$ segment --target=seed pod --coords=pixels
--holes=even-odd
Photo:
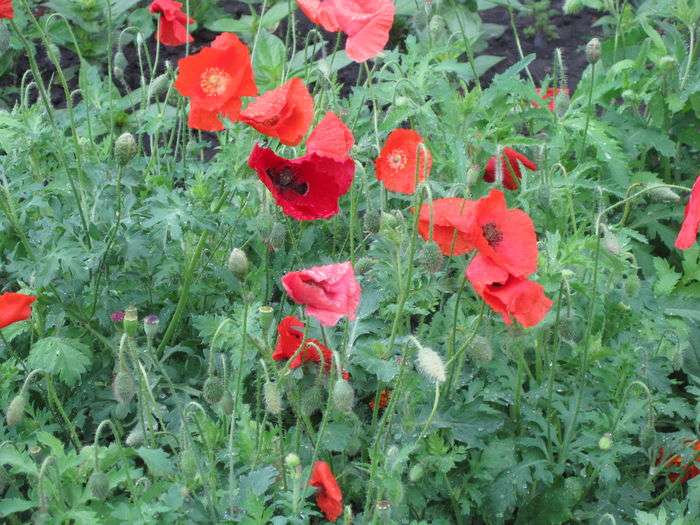
[[[248,271],[249,267],[248,259],[244,251],[238,248],[234,248],[230,253],[228,260],[228,269],[235,275],[240,278],[245,277]]]
[[[287,233],[286,228],[284,224],[276,221],[272,224],[268,238],[268,244],[271,249],[276,252],[283,248],[286,238]]]
[[[586,45],[585,52],[587,60],[590,64],[598,62],[600,58],[601,54],[601,44],[598,38],[593,37]]]
[[[270,381],[266,381],[263,388],[264,399],[266,410],[273,415],[279,415],[282,411],[282,399],[276,384]]]
[[[429,273],[436,273],[442,268],[444,261],[444,257],[438,245],[431,240],[422,247],[417,256],[418,260],[417,262]]]
[[[25,407],[27,402],[27,396],[23,389],[19,394],[14,397],[8,407],[6,414],[6,424],[10,427],[14,426],[23,420]]]
[[[427,347],[420,346],[418,350],[416,364],[418,369],[426,378],[432,382],[441,383],[445,381],[446,375],[444,363],[441,357],[437,352]]]
[[[96,499],[103,500],[108,496],[110,489],[109,479],[107,475],[100,471],[94,471],[88,480],[87,487],[92,496]]]
[[[149,340],[153,339],[157,334],[159,330],[159,319],[157,315],[151,314],[144,318],[143,323],[144,332],[146,336]]]
[[[224,392],[225,387],[223,382],[220,378],[213,376],[207,378],[203,386],[203,396],[206,401],[210,404],[216,404],[222,399]]]
[[[341,412],[348,413],[352,411],[355,400],[354,390],[348,381],[340,379],[335,382],[333,393],[333,401],[336,408]]]
[[[118,370],[114,377],[112,387],[114,398],[121,405],[128,406],[136,392],[136,385],[130,372],[125,365],[119,365]]]
[[[130,306],[124,311],[123,326],[124,330],[126,334],[130,337],[135,337],[138,332],[138,312],[136,306]]]
[[[366,233],[371,234],[376,234],[380,229],[382,221],[382,212],[377,209],[369,209],[365,214],[363,220],[363,228]]]
[[[490,363],[493,357],[493,351],[489,340],[482,336],[476,335],[473,339],[467,350],[468,354],[475,363],[479,365],[484,365]]]
[[[133,159],[137,152],[137,145],[134,137],[130,132],[125,132],[116,139],[114,149],[115,158],[119,165],[125,166]]]

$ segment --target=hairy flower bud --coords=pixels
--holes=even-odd
[[[592,64],[598,62],[600,58],[601,54],[601,44],[599,39],[594,37],[586,45],[585,51],[586,57],[588,62]]]
[[[608,432],[603,435],[599,440],[598,445],[600,449],[606,451],[610,449],[612,447],[613,443],[613,438],[612,434]]]
[[[88,480],[87,487],[92,496],[96,499],[103,500],[107,497],[110,491],[110,485],[108,476],[104,473],[100,471],[94,471]]]
[[[440,383],[444,382],[446,378],[445,365],[440,355],[430,348],[420,346],[417,353],[416,365],[418,369],[426,378],[432,382]]]
[[[333,391],[333,401],[336,408],[341,412],[348,413],[352,411],[354,405],[355,399],[354,391],[349,382],[339,378],[335,383]]]
[[[651,199],[657,202],[679,202],[681,199],[681,197],[671,189],[666,186],[660,185],[652,187],[649,191],[649,195]]]
[[[476,364],[481,365],[489,364],[493,357],[493,351],[489,340],[482,336],[476,335],[473,339],[468,348],[467,353]]]
[[[363,220],[363,228],[366,233],[375,234],[380,230],[382,218],[382,212],[378,209],[369,209],[365,214]]]
[[[269,233],[268,240],[268,244],[271,250],[276,252],[283,248],[286,239],[287,233],[285,225],[283,223],[275,221],[272,225]]]
[[[139,424],[133,428],[127,436],[125,440],[126,445],[130,447],[134,447],[139,445],[143,443],[145,436],[144,431],[140,424]]]
[[[290,453],[286,455],[285,459],[285,463],[288,468],[295,468],[300,465],[300,459],[298,455],[294,453]]]
[[[421,479],[424,474],[424,466],[420,463],[416,463],[418,464],[413,465],[409,471],[409,480],[414,483]]]
[[[309,416],[320,410],[323,402],[323,398],[321,390],[316,384],[312,387],[307,389],[302,393],[301,400],[301,410],[305,415]]]
[[[122,405],[128,406],[136,392],[136,388],[135,383],[131,374],[127,367],[122,364],[118,368],[113,380],[112,387],[114,397],[117,402]]]
[[[282,398],[275,382],[266,381],[263,388],[264,399],[266,410],[273,415],[279,415],[282,411]]]
[[[137,152],[137,145],[134,137],[130,132],[125,132],[116,139],[114,146],[114,150],[115,158],[120,166],[125,166],[133,159]]]
[[[248,271],[249,267],[248,259],[244,251],[238,248],[234,248],[230,253],[228,260],[228,269],[235,275],[240,278],[245,277]]]
[[[616,235],[607,227],[603,226],[603,246],[610,254],[614,255],[618,255],[622,252],[622,248],[618,239]]]
[[[220,402],[223,412],[227,415],[231,415],[234,409],[234,405],[233,398],[229,391],[225,391]]]
[[[23,420],[25,407],[27,402],[27,396],[23,389],[19,394],[14,397],[8,407],[6,414],[6,424],[10,427],[14,426]]]
[[[436,14],[430,19],[429,24],[429,30],[431,35],[434,39],[444,35],[447,28],[446,27],[445,19],[441,16]]]
[[[444,257],[438,245],[431,240],[422,247],[417,256],[417,261],[428,273],[436,273],[442,268],[444,261]]]
[[[225,387],[223,382],[220,378],[213,376],[206,378],[202,391],[204,399],[210,404],[216,404],[222,399]]]
[[[169,83],[169,76],[165,73],[160,75],[152,80],[149,86],[149,98],[157,97],[167,91]]]

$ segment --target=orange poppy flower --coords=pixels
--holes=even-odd
[[[355,62],[363,62],[378,55],[383,50],[389,39],[389,33],[393,23],[395,12],[394,2],[390,0],[326,0],[325,4],[337,23],[341,31],[347,34],[345,50],[348,57]]]
[[[432,164],[432,158],[420,135],[415,130],[398,128],[390,133],[384,146],[375,162],[375,176],[390,191],[407,194],[413,194],[416,189],[416,169],[418,163],[418,181],[422,181],[429,176]]]
[[[225,129],[220,115],[234,121],[240,119],[241,97],[257,95],[257,91],[248,49],[234,34],[225,33],[218,36],[211,45],[194,54],[180,60],[175,86],[180,94],[190,99],[190,108],[188,124],[191,128],[207,131],[219,131]]]
[[[295,146],[299,144],[308,130],[313,118],[313,100],[304,82],[298,78],[293,78],[279,87],[267,92],[253,100],[246,109],[241,112],[241,120],[265,135],[279,139],[282,144],[289,146]]]
[[[324,157],[328,157],[341,162],[349,159],[349,153],[354,143],[354,136],[348,127],[332,112],[328,112],[311,133],[307,140],[307,154],[315,153]]]
[[[159,28],[157,37],[160,43],[167,46],[179,46],[194,40],[188,32],[187,25],[192,24],[196,21],[185,14],[182,10],[182,3],[172,0],[154,0],[149,7],[149,12],[160,15]]]
[[[683,250],[688,249],[695,244],[700,226],[700,176],[698,176],[692,188],[690,198],[684,211],[684,218],[682,225],[675,242],[676,248]]]
[[[513,190],[517,189],[522,175],[519,162],[521,163],[528,169],[533,170],[537,170],[537,165],[524,155],[509,147],[505,147],[501,156],[501,167],[503,180],[502,183],[506,189]],[[496,181],[496,168],[497,156],[492,156],[488,161],[485,168],[484,180],[491,183]]]
[[[309,481],[309,485],[317,488],[316,497],[316,501],[317,505],[328,521],[335,522],[342,513],[343,509],[343,496],[340,488],[328,464],[323,461],[316,461],[313,466]]]
[[[0,19],[10,19],[14,18],[14,16],[12,0],[0,0]]]
[[[443,198],[432,201],[433,240],[438,246],[443,254],[449,256],[458,256],[469,252],[475,247],[466,232],[460,230],[455,227],[455,223],[459,223],[471,214],[476,206],[476,201],[459,198]],[[418,227],[418,232],[426,241],[430,239],[430,215],[431,209],[429,204],[425,204],[420,207]]]

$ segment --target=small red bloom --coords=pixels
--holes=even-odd
[[[272,355],[272,359],[278,361],[283,361],[292,358],[302,344],[304,323],[294,316],[287,316],[280,321],[277,329],[278,333],[278,339]],[[317,339],[307,338],[304,343],[304,349],[300,351],[289,365],[292,369],[297,368],[306,362],[310,362],[321,363],[321,357],[319,349],[323,357],[324,367],[329,372],[332,361],[332,352]]]
[[[444,255],[462,255],[472,250],[474,246],[466,233],[457,229],[454,224],[461,224],[464,219],[472,214],[477,202],[460,198],[444,198],[432,200],[433,239]],[[418,230],[423,239],[429,240],[430,226],[430,213],[431,209],[429,204],[423,204],[420,209],[419,215]]]
[[[248,165],[257,172],[259,178],[272,194],[277,204],[286,215],[298,220],[314,220],[331,218],[339,212],[338,199],[349,190],[354,177],[355,163],[349,158],[341,162],[312,153],[300,158],[290,160],[277,156],[271,149],[262,147],[256,144],[250,154]]]
[[[683,250],[689,249],[696,241],[700,225],[700,176],[698,176],[693,185],[690,197],[684,212],[684,218],[682,225],[675,242],[676,248]]]
[[[382,409],[386,408],[391,397],[391,392],[387,388],[381,391],[379,403],[379,408]],[[373,412],[375,404],[373,397],[369,402],[369,407]]]
[[[349,153],[354,143],[354,138],[352,133],[348,127],[332,112],[328,112],[311,133],[308,138],[306,150],[308,154],[315,153],[321,156],[328,157],[338,161],[344,161],[349,158]]]
[[[7,292],[0,296],[0,329],[4,328],[16,322],[25,320],[30,317],[32,312],[31,305],[36,300],[36,296],[27,295],[19,293]]]
[[[313,466],[311,476],[308,484],[318,489],[316,493],[316,504],[323,513],[328,521],[335,522],[342,513],[343,509],[343,498],[341,490],[328,464],[323,461],[316,461]]]
[[[554,111],[556,106],[556,98],[560,92],[568,96],[570,95],[570,90],[567,88],[560,88],[548,87],[544,95],[543,96],[541,88],[536,88],[536,91],[543,101],[548,102],[548,107],[549,111]],[[532,105],[536,108],[539,108],[539,104],[533,101]]]
[[[0,19],[10,19],[14,18],[14,14],[12,0],[0,0]]]
[[[390,133],[384,146],[375,162],[375,174],[377,179],[381,181],[389,191],[407,194],[413,194],[416,189],[416,175],[418,175],[418,181],[422,181],[429,176],[432,164],[432,158],[420,135],[414,130],[398,128]],[[416,172],[417,164],[419,164],[417,174]]]
[[[160,14],[159,31],[157,37],[160,43],[167,46],[180,46],[193,41],[192,36],[187,32],[187,24],[192,24],[196,21],[185,14],[182,10],[182,3],[172,0],[154,0],[149,7],[150,12],[156,14]]]
[[[191,128],[207,131],[219,131],[225,128],[220,118],[220,114],[232,121],[240,120],[241,96],[253,96],[257,94],[248,48],[234,34],[224,33],[216,38],[210,47],[204,48],[200,52],[181,59],[175,86],[180,94],[190,98],[190,109],[188,124]]]
[[[253,100],[246,109],[241,112],[241,120],[265,135],[278,138],[282,144],[289,146],[295,146],[299,144],[308,130],[313,118],[313,100],[304,82],[298,78],[293,78],[279,87],[267,92]]]
[[[518,160],[528,169],[533,170],[537,170],[537,165],[522,154],[509,147],[504,147],[501,159],[501,164],[503,180],[503,185],[506,189],[513,190],[517,189],[519,185],[519,181],[522,177],[521,171]],[[491,183],[496,181],[496,155],[489,159],[485,168],[484,180]]]
[[[465,274],[477,293],[483,298],[485,302],[501,315],[506,324],[512,324],[511,315],[524,327],[528,328],[536,325],[544,319],[553,304],[551,300],[545,296],[543,287],[537,283],[522,278],[509,275],[507,271],[495,265],[485,256],[477,254],[466,269]]]
[[[347,317],[351,320],[355,319],[361,296],[361,287],[355,276],[352,264],[349,262],[313,267],[299,271],[286,273],[282,278],[282,285],[293,301],[306,306],[306,313],[315,318],[324,326],[335,326],[341,317]]]
[[[700,468],[695,464],[700,461],[700,454],[696,454],[694,460],[685,466],[682,471],[683,473],[680,483],[684,483],[700,474]],[[675,454],[664,463],[664,468],[676,467],[681,468],[683,464],[681,456],[677,454]],[[696,440],[686,440],[685,442],[686,446],[692,447],[695,452],[700,452],[700,441]],[[660,447],[656,462],[657,467],[662,462],[665,452],[664,448]],[[667,475],[671,482],[675,482],[680,475],[678,472],[671,472]]]
[[[378,55],[387,44],[395,13],[395,8],[392,0],[325,0],[324,7],[337,24],[340,30],[347,35],[345,50],[348,57],[355,62],[363,62]]]

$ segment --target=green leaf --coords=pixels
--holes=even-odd
[[[652,260],[657,273],[654,285],[654,291],[657,296],[666,296],[670,294],[682,276],[671,268],[669,263],[664,259],[656,257]]]
[[[23,512],[32,508],[36,506],[35,502],[18,498],[5,498],[0,501],[0,517],[4,518],[15,513]]]
[[[143,459],[146,464],[151,475],[157,477],[163,477],[171,475],[174,471],[174,466],[168,454],[161,449],[152,449],[144,447],[140,447],[137,451],[138,455]]]
[[[79,341],[60,337],[49,337],[37,341],[33,346],[28,357],[28,365],[34,369],[42,369],[53,375],[55,375],[68,386],[74,385],[85,371],[91,360],[88,347]]]

